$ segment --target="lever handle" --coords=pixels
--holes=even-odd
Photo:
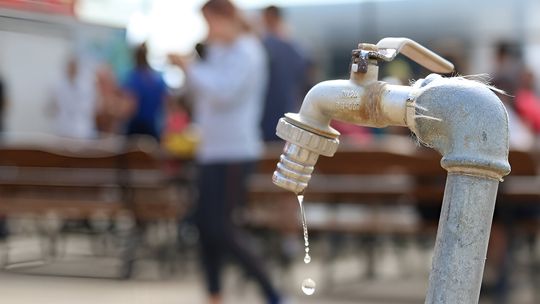
[[[377,43],[377,47],[381,56],[387,61],[394,59],[397,54],[401,53],[412,60],[432,71],[438,73],[449,73],[455,70],[453,64],[427,48],[412,40],[407,38],[398,38],[390,37],[388,38],[384,38]]]

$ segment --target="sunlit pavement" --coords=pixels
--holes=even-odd
[[[84,263],[66,260],[48,265],[19,268],[0,272],[0,303],[19,304],[33,304],[37,303],[48,304],[96,304],[110,304],[126,303],[133,304],[171,304],[175,303],[204,304],[205,300],[201,277],[192,271],[184,277],[180,273],[169,279],[159,279],[154,263],[148,262],[141,263],[136,278],[128,281],[123,281],[112,278],[97,278],[66,276],[58,274],[83,274],[87,276],[110,276],[114,275],[115,262],[109,261],[89,259]],[[350,290],[360,291],[369,289],[371,294],[388,284],[380,284],[374,291],[373,287],[378,285],[372,283],[361,286],[354,284],[349,284],[334,288],[330,292],[322,290],[323,281],[319,280],[318,285],[319,290],[312,296],[306,296],[302,294],[299,287],[301,279],[298,283],[298,288],[294,288],[295,278],[290,278],[282,284],[288,284],[288,303],[293,304],[307,303],[319,304],[328,303],[347,304],[352,303],[375,304],[388,304],[397,302],[365,301],[358,301]],[[229,270],[225,282],[225,304],[251,304],[264,303],[261,299],[255,284],[245,281],[235,270]],[[422,293],[422,281],[413,288],[419,297]],[[298,276],[305,272],[301,267],[292,276]],[[408,297],[412,296],[409,290]]]
[[[0,278],[0,302],[14,304],[40,303],[47,304],[51,303],[60,304],[93,304],[98,303],[103,304],[116,303],[145,304],[204,303],[203,291],[197,279],[162,281],[146,281],[134,280],[125,282],[121,281],[74,278],[67,278],[35,276],[7,273],[1,273]],[[263,303],[252,286],[248,285],[247,289],[240,292],[228,292],[226,296],[226,304]],[[290,299],[289,303],[312,303],[316,304],[329,303],[372,303],[370,302],[359,302],[331,300],[318,297],[297,296]]]
[[[117,304],[121,303],[142,304],[204,303],[204,294],[199,279],[194,277],[188,278],[176,278],[168,280],[138,280],[122,281],[107,279],[76,278],[43,276],[2,272],[0,276],[0,303],[19,304],[33,304],[37,303],[48,304],[97,304]],[[351,284],[342,288],[337,288],[331,292],[325,292],[311,296],[305,296],[298,294],[290,296],[289,303],[307,303],[317,304],[330,303],[343,304],[356,303],[371,304],[422,303],[422,281],[417,281],[404,286],[390,282],[368,283],[363,285]],[[226,294],[226,304],[263,303],[253,285],[248,283],[240,290],[236,288],[228,288]],[[376,299],[378,294],[385,291],[393,293],[396,298],[392,301]],[[359,300],[355,296],[366,299],[366,292],[369,288],[367,295],[372,294],[373,300]],[[399,300],[399,292],[406,294]],[[526,301],[518,303],[534,303]]]
[[[97,304],[184,304],[205,304],[205,295],[201,278],[195,261],[191,260],[173,276],[165,279],[161,277],[155,262],[143,259],[137,263],[134,279],[123,281],[117,279],[119,263],[117,259],[96,257],[82,254],[82,245],[70,246],[69,253],[56,262],[40,265],[32,262],[33,256],[27,252],[36,252],[24,245],[27,255],[13,249],[9,269],[0,272],[0,304]],[[323,271],[325,264],[314,249],[314,261],[305,266],[299,256],[296,266],[285,276],[279,276],[279,272],[274,271],[274,278],[281,290],[285,290],[289,304],[324,304],[328,303],[343,304],[396,304],[423,303],[429,266],[429,252],[425,253],[416,252],[403,253],[403,257],[385,253],[379,255],[377,264],[378,280],[367,280],[361,277],[365,271],[365,259],[353,252],[342,256],[332,265],[330,273]],[[255,284],[247,279],[234,268],[229,267],[225,275],[224,284],[226,304],[252,304],[263,303]],[[522,275],[514,280],[514,291],[510,303],[515,304],[534,304],[533,287],[526,276]],[[307,277],[312,277],[317,283],[317,290],[313,296],[303,295],[300,289],[301,281]],[[330,281],[326,274],[331,274],[334,279]],[[23,260],[27,263],[19,263],[13,260]],[[489,301],[481,301],[481,304],[489,304]]]
[[[0,303],[19,304],[33,304],[38,303],[49,304],[120,304],[124,303],[135,304],[169,304],[178,303],[201,304],[205,303],[203,291],[199,280],[195,277],[187,278],[176,278],[169,280],[139,280],[121,281],[115,280],[42,276],[10,273],[2,272],[0,276]],[[355,299],[355,294],[362,294],[361,298],[367,298],[361,291],[372,290],[368,293],[374,294],[386,291],[397,294],[407,288],[391,282],[384,282],[345,286],[329,293],[317,294],[313,296],[303,296],[299,294],[290,296],[288,303],[323,304],[323,303],[350,304],[354,303],[369,304],[422,303],[422,282],[418,281],[407,285],[412,288],[406,291],[402,300],[384,301],[376,298],[370,301]],[[226,304],[252,304],[263,303],[256,290],[252,284],[246,284],[242,290],[233,287],[226,290]],[[534,303],[525,301],[517,303]]]

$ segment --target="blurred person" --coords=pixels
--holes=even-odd
[[[202,12],[209,29],[205,47],[205,59],[191,62],[185,57],[174,55],[168,56],[171,62],[181,67],[186,73],[188,86],[193,94],[195,122],[198,124],[201,140],[195,156],[199,165],[199,199],[195,216],[200,235],[202,261],[206,277],[210,304],[222,303],[221,286],[221,276],[226,255],[231,255],[247,273],[254,277],[264,292],[268,303],[280,303],[280,297],[262,267],[263,262],[255,258],[242,238],[233,218],[233,214],[246,203],[248,178],[263,150],[260,131],[260,119],[266,87],[267,69],[264,47],[253,33],[236,7],[228,0],[210,0],[203,5]]]
[[[508,116],[509,136],[509,145],[511,150],[519,150],[526,151],[532,148],[534,145],[535,138],[532,130],[517,112],[511,107],[506,107],[507,112]]]
[[[100,132],[112,134],[117,134],[122,131],[122,127],[133,113],[134,109],[134,102],[119,86],[112,70],[109,65],[103,65],[96,71],[96,85],[98,98],[97,115],[96,120],[97,128]]]
[[[151,68],[147,60],[147,49],[146,44],[142,44],[134,51],[135,67],[128,75],[123,87],[132,97],[135,101],[135,108],[134,113],[128,123],[126,133],[129,135],[149,135],[160,141],[161,133],[161,128],[160,124],[162,119],[164,104],[167,98],[167,87],[161,74]]]
[[[495,68],[491,84],[504,92],[496,92],[498,96],[503,102],[506,107],[509,117],[509,122],[510,144],[511,148],[526,149],[531,147],[534,139],[530,129],[528,127],[526,121],[523,121],[520,111],[517,107],[515,96],[516,96],[518,89],[522,89],[521,82],[525,71],[524,66],[516,46],[511,43],[505,41],[501,41],[495,45]],[[521,94],[521,97],[525,97],[528,94]]]
[[[504,91],[507,94],[498,94],[501,100],[508,106],[514,107],[513,100],[513,95],[514,97],[518,86],[518,82],[523,69],[523,64],[517,53],[514,49],[511,43],[502,41],[495,46],[495,68],[493,75],[492,84],[499,89]]]
[[[536,94],[534,89],[535,77],[531,70],[525,69],[522,73],[520,78],[519,85],[516,92],[515,99],[516,109],[518,113],[523,120],[536,134],[540,134],[540,98]]]
[[[7,101],[5,89],[3,80],[0,76],[0,135],[4,130],[4,118]]]
[[[0,76],[0,142],[2,139],[2,134],[4,131],[4,115],[7,104],[7,99],[5,90],[5,86],[2,78]],[[4,215],[0,215],[0,241],[5,240],[8,234],[6,222]]]
[[[67,63],[65,73],[55,86],[53,90],[53,114],[55,121],[55,133],[60,136],[83,139],[90,139],[96,137],[95,119],[96,109],[96,97],[94,77],[89,73],[81,70],[80,66],[76,58],[70,58]]]
[[[171,154],[175,156],[193,158],[198,141],[196,129],[191,126],[191,121],[188,109],[185,105],[185,98],[182,97],[168,103],[168,106],[163,135],[163,147]]]
[[[287,112],[296,112],[300,107],[303,90],[307,81],[308,69],[308,60],[294,45],[285,32],[285,28],[281,8],[274,6],[270,6],[263,10],[263,20],[265,31],[263,38],[263,42],[269,58],[269,79],[262,121],[263,137],[265,141],[271,141],[279,139],[275,133],[276,125],[279,119]]]
[[[537,219],[540,214],[540,208],[536,206],[518,205],[511,201],[503,202],[499,199],[495,208],[487,255],[485,277],[482,290],[483,293],[493,293],[495,297],[495,303],[508,303],[508,297],[511,286],[510,279],[514,261],[515,233],[514,226],[516,222],[531,219]],[[505,91],[497,94],[503,102],[508,113],[509,141],[510,149],[528,150],[533,146],[534,140],[533,133],[519,112],[517,95],[521,90],[520,99],[530,97],[528,90],[532,89],[532,84],[521,84],[521,78],[525,77],[523,64],[517,53],[512,51],[512,44],[502,42],[497,45],[495,50],[496,54],[495,59],[496,68],[492,83],[496,88]],[[529,103],[529,99],[524,102]]]

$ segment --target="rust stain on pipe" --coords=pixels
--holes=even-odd
[[[360,121],[366,122],[366,126],[375,127],[383,127],[387,125],[387,120],[384,114],[381,101],[383,94],[385,90],[385,83],[381,82],[375,82],[367,86],[365,92],[362,96],[360,102],[358,111],[356,113]]]

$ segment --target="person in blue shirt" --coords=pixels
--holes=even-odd
[[[308,66],[309,66],[307,58],[299,51],[286,35],[282,18],[282,12],[280,8],[275,6],[270,6],[263,10],[263,21],[266,31],[263,37],[263,42],[269,58],[269,79],[265,103],[262,120],[262,128],[264,141],[272,141],[280,139],[275,134],[275,129],[278,121],[285,113],[298,111],[300,105],[304,87],[307,82]]]
[[[126,133],[129,135],[148,135],[153,137],[158,140],[160,139],[161,131],[160,125],[165,101],[167,97],[167,87],[161,74],[152,69],[149,65],[147,59],[147,48],[145,44],[141,44],[135,51],[135,67],[128,75],[123,87],[132,97],[135,102],[135,111],[128,123]]]

